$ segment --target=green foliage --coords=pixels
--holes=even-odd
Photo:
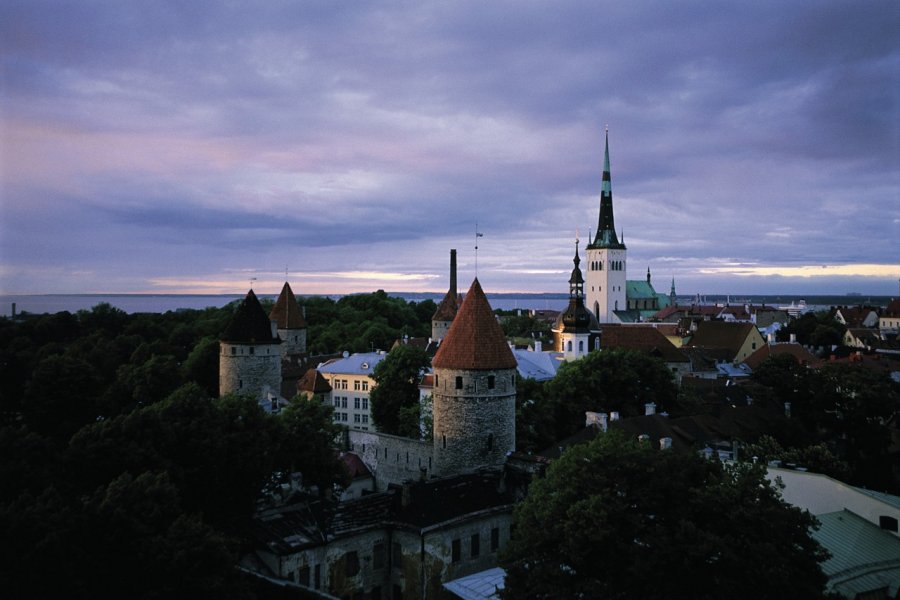
[[[828,311],[820,311],[818,312],[807,312],[792,320],[784,327],[778,330],[777,335],[778,341],[788,341],[791,334],[795,334],[797,342],[801,344],[828,348],[832,345],[842,345],[843,336],[846,331],[846,326],[835,320],[832,314]]]
[[[281,417],[286,429],[285,440],[285,448],[282,453],[283,464],[287,467],[287,473],[298,471],[303,473],[304,483],[317,486],[321,492],[338,487],[346,487],[349,483],[345,472],[333,449],[334,442],[342,432],[343,428],[332,421],[332,408],[317,401],[296,397],[291,400]]]
[[[805,468],[811,471],[828,475],[840,480],[846,480],[849,475],[849,467],[845,462],[838,459],[828,448],[824,443],[797,448],[783,448],[773,436],[763,435],[754,444],[747,444],[742,447],[740,454],[742,460],[747,461],[755,460],[763,464],[777,460],[786,465],[794,465]]]
[[[518,377],[516,381],[516,445],[518,451],[529,452],[536,452],[548,447],[554,442],[558,441],[554,407],[545,397],[545,384],[529,378]]]
[[[493,311],[500,316],[500,320],[501,326],[507,338],[526,338],[530,340],[539,340],[547,344],[552,343],[552,334],[549,323],[543,320],[537,319],[527,313],[518,315],[519,311],[512,310],[506,311],[498,309]]]
[[[556,425],[556,440],[566,437],[583,427],[585,411],[619,412],[623,418],[643,414],[645,403],[654,402],[661,411],[675,400],[676,388],[671,374],[661,360],[636,351],[615,349],[590,353],[581,359],[565,363],[559,370],[555,378],[545,385],[545,399],[553,408]]]
[[[336,301],[326,297],[308,297],[302,301],[307,311],[309,350],[311,354],[323,354],[343,351],[356,352],[368,352],[373,350],[390,348],[396,340],[406,335],[413,337],[425,337],[430,335],[430,320],[434,310],[432,301],[416,303],[388,296],[383,290],[368,294],[357,294],[345,296]]]
[[[526,499],[514,509],[514,535],[500,562],[508,572],[502,598],[575,598],[579,597],[671,599],[758,598],[821,598],[826,579],[818,564],[827,554],[808,534],[815,518],[784,503],[758,466],[743,464],[728,466],[687,453],[661,452],[612,432],[597,437],[593,442],[569,449],[549,467],[546,476],[533,482]]]
[[[375,367],[373,375],[376,384],[370,393],[371,410],[374,423],[380,432],[415,438],[420,438],[419,417],[419,393],[418,384],[422,374],[430,364],[430,360],[423,350],[409,345],[398,345],[387,354]]]
[[[199,385],[210,396],[218,396],[219,376],[219,343],[217,338],[213,336],[206,336],[199,341],[190,352],[182,366],[183,376],[186,381],[191,381]]]

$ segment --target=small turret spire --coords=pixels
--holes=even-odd
[[[578,248],[579,244],[579,240],[576,237],[575,244],[575,255],[573,260],[574,266],[569,282],[570,284],[570,298],[579,298],[583,297],[584,278],[580,269],[580,260]]]

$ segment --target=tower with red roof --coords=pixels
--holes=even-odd
[[[432,362],[434,370],[433,417],[435,472],[439,475],[453,475],[485,468],[503,468],[507,454],[515,449],[515,407],[517,362],[477,278],[473,282]]]

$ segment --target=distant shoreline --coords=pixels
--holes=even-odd
[[[128,313],[160,313],[177,310],[200,310],[212,307],[220,308],[233,301],[243,298],[245,294],[42,294],[0,295],[0,316],[7,317],[12,316],[12,304],[16,305],[16,313],[49,314],[65,311],[89,310],[97,304],[106,302]],[[743,295],[713,294],[699,296],[702,304],[726,304],[739,305],[750,303],[757,305],[784,306],[804,300],[810,310],[819,310],[832,306],[865,304],[884,307],[892,300],[891,296],[867,296],[852,293],[829,295],[775,294]],[[495,309],[513,310],[517,309],[562,310],[568,302],[568,293],[488,293],[487,297]],[[439,302],[447,292],[386,292],[391,296],[414,302],[429,300]],[[336,299],[349,294],[309,294],[297,296],[301,303],[303,297],[328,297]],[[677,296],[677,302],[682,305],[696,302],[696,296]],[[260,298],[274,300],[278,294],[259,294]]]

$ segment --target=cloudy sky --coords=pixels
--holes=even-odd
[[[475,229],[481,230],[476,271],[486,291],[566,292],[576,232],[584,241],[597,226],[605,126],[609,127],[615,219],[628,246],[628,277],[642,279],[649,265],[659,289],[675,277],[678,293],[859,293],[897,295],[900,268],[900,6],[897,2],[733,2],[334,2],[52,2],[4,0],[0,13],[0,293],[160,292],[165,293],[241,293],[254,281],[256,291],[276,293],[287,275],[297,293],[446,290],[449,248],[458,248],[461,287],[476,274]]]

